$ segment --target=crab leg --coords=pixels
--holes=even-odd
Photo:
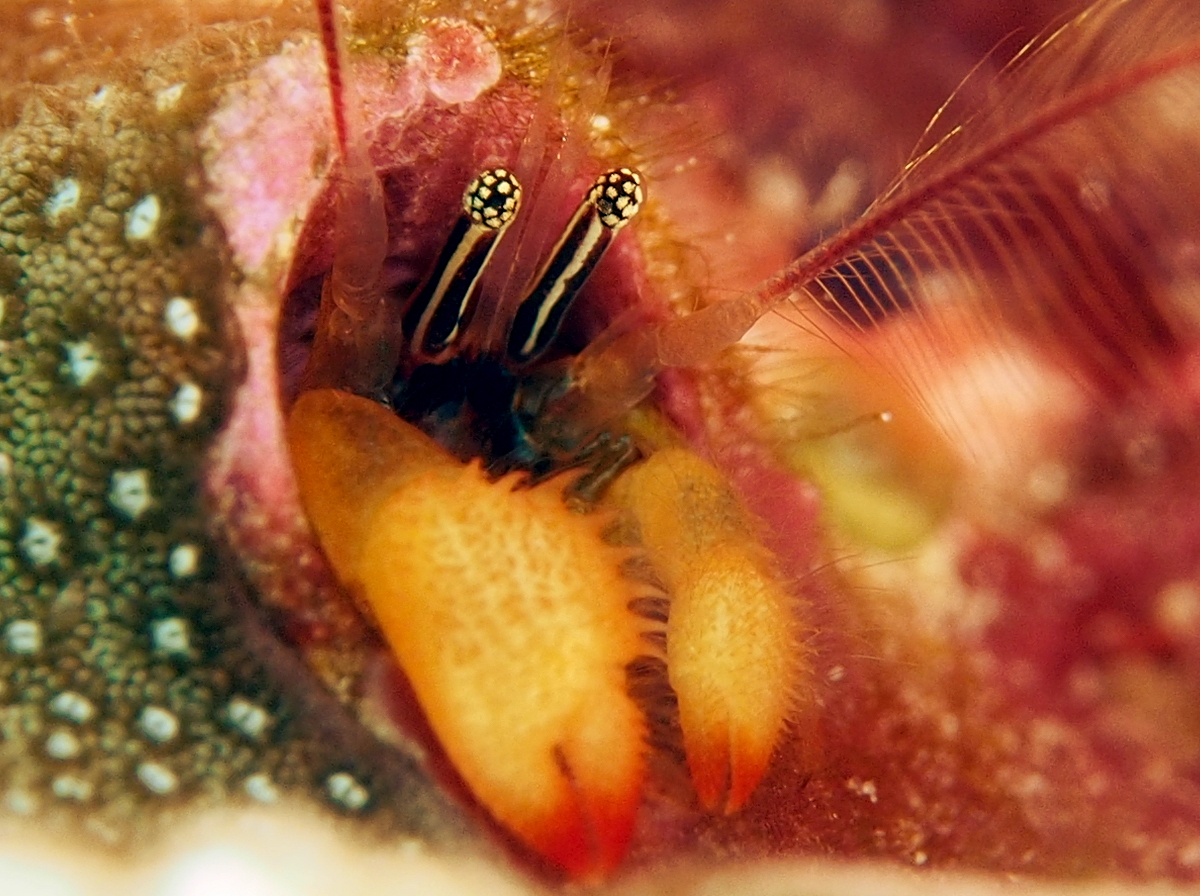
[[[772,557],[758,540],[755,523],[719,471],[690,450],[667,447],[619,478],[610,499],[632,516],[650,558],[672,598],[666,636],[669,680],[677,696],[687,762],[697,794],[704,807],[734,812],[744,804],[761,780],[786,722],[811,674],[808,652],[800,637],[801,607],[774,570]]]

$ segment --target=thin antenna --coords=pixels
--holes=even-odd
[[[334,0],[315,0],[328,79],[328,83],[338,145],[341,156],[346,159],[348,153],[347,127],[344,100],[345,93],[341,47],[334,9]]]
[[[394,348],[390,345],[382,286],[382,271],[388,248],[388,229],[382,186],[372,163],[356,96],[347,84],[346,67],[336,22],[334,0],[315,0],[327,73],[334,126],[342,166],[337,181],[335,229],[333,235],[333,264],[323,290],[313,347],[303,380],[303,389],[325,386],[343,388],[362,395],[375,395],[390,377],[389,364],[394,367]]]

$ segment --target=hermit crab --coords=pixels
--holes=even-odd
[[[398,834],[473,847],[545,879],[659,885],[662,861],[833,855],[1004,873],[1194,878],[1200,865],[1196,719],[1195,316],[1200,19],[1184,2],[1105,0],[989,56],[940,109],[890,187],[867,138],[888,128],[852,90],[794,91],[804,72],[870,58],[879,90],[942,60],[898,5],[763,2],[763,17],[720,3],[681,12],[664,3],[632,19],[617,0],[550,9],[531,4],[296,3],[236,12],[207,3],[127,29],[145,5],[43,4],[11,14],[24,54],[4,53],[0,161],[0,797],[16,834],[30,825],[122,849],[178,829],[204,808],[271,804],[395,844]],[[950,30],[978,58],[1011,27],[1003,4],[974,37],[963,13]]]
[[[630,166],[602,172],[590,186],[502,329],[501,346],[491,347],[470,329],[489,260],[521,211],[523,188],[510,159],[481,172],[465,187],[461,211],[422,286],[399,302],[383,292],[383,263],[388,254],[383,185],[347,127],[347,93],[333,94],[341,160],[333,267],[324,281],[312,346],[288,420],[288,437],[302,502],[335,573],[369,608],[394,651],[439,742],[480,802],[536,851],[577,876],[610,872],[626,851],[644,782],[648,729],[626,679],[642,653],[649,622],[666,623],[666,657],[687,759],[702,803],[738,810],[764,773],[806,664],[797,607],[732,486],[713,465],[682,446],[662,449],[640,464],[632,438],[609,429],[643,396],[662,361],[654,354],[641,358],[616,346],[626,334],[598,337],[617,357],[598,354],[585,374],[578,358],[554,366],[550,379],[538,370],[580,290],[644,202],[642,176]],[[565,507],[567,489],[581,502],[611,491],[653,568],[640,587],[628,569],[636,551],[608,543],[609,514],[580,514]],[[342,84],[332,12],[324,5],[326,56],[333,86]],[[710,324],[693,335],[670,332],[683,349],[712,338]],[[580,389],[581,376],[609,377],[615,370],[626,382]],[[593,467],[583,478],[547,475],[581,463]],[[616,401],[603,417],[590,418],[583,406]],[[401,417],[407,415],[444,440],[444,448]],[[389,298],[403,310],[389,323]],[[454,454],[477,455],[467,467]],[[563,401],[579,410],[555,412]]]
[[[882,339],[904,346],[909,356],[895,362],[918,396],[929,395],[915,360],[945,354],[953,337],[998,353],[1000,365],[1028,374],[1022,347],[1034,340],[1064,374],[1106,400],[1129,403],[1163,364],[1158,353],[1190,337],[1190,315],[1173,296],[1176,277],[1129,260],[1153,213],[1112,192],[1127,164],[1120,150],[1054,132],[1096,113],[1117,117],[1125,94],[1195,61],[1196,47],[1186,44],[1160,58],[1110,74],[1103,65],[1076,89],[1013,126],[1008,107],[943,136],[862,219],[758,288],[680,315],[600,332],[533,412],[523,412],[524,390],[536,374],[520,377],[507,412],[534,422],[520,437],[538,443],[539,428],[552,427],[554,443],[537,446],[551,465],[568,430],[567,450],[589,455],[598,429],[613,426],[648,393],[653,376],[706,363],[782,303],[808,328],[853,348]],[[510,478],[496,484],[504,499],[492,516],[478,473],[460,479],[459,465],[399,424],[385,437],[369,419],[392,420],[374,406],[329,393],[299,398],[289,425],[303,499],[335,569],[370,602],[447,751],[484,805],[542,854],[578,874],[610,869],[624,850],[645,772],[640,758],[645,730],[620,675],[637,657],[636,590],[600,572],[619,563],[583,559],[608,554],[593,531],[594,555],[551,497],[556,522],[532,505],[548,483],[521,493]],[[650,443],[629,471],[594,470],[627,517],[664,593],[666,663],[692,780],[703,806],[739,809],[762,777],[791,707],[813,701],[806,608],[758,534],[764,523],[746,509],[728,473],[689,449]],[[498,232],[517,211],[521,189],[505,167],[476,177],[438,265],[402,315],[407,364],[445,359],[468,325],[475,289]],[[641,177],[628,167],[601,175],[540,268],[501,340],[504,359],[518,371],[548,349],[571,294],[642,201]],[[1097,172],[1111,220],[1076,218],[1080,189],[1026,160],[1041,140],[1062,140]],[[381,312],[336,286],[337,258],[319,310],[315,355],[338,314],[359,321]],[[1060,48],[1140,13],[1114,7],[1095,10],[1056,37]],[[465,673],[474,659],[506,683],[493,691]],[[968,297],[979,279],[1007,293],[1006,301]],[[570,558],[570,573],[541,571],[546,554]],[[361,334],[354,332],[334,356],[362,356]],[[366,395],[378,389],[376,376],[349,386]],[[585,626],[605,633],[579,645],[573,638]],[[501,564],[484,563],[473,550],[484,543]],[[1063,65],[1036,54],[1029,70]],[[361,197],[373,188],[352,183],[342,189]],[[956,294],[950,311],[938,299],[944,290]],[[509,731],[514,757],[497,746]],[[351,170],[353,150],[343,143],[344,166]],[[342,224],[341,231],[362,234],[366,226]],[[486,402],[509,393],[485,388]],[[1037,246],[1037,260],[1015,257]],[[1186,211],[1176,224],[1191,233]]]

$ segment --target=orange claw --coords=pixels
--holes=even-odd
[[[644,720],[626,690],[626,665],[641,653],[638,624],[626,607],[637,594],[619,570],[626,554],[601,538],[602,519],[570,512],[563,506],[561,481],[518,490],[516,475],[491,483],[477,464],[463,465],[414,428],[373,402],[332,389],[302,394],[288,419],[289,442],[305,509],[340,580],[370,606],[445,751],[481,803],[524,842],[576,878],[598,878],[616,867],[627,849],[645,775]]]
[[[672,597],[666,638],[669,679],[677,697],[687,762],[697,794],[704,807],[734,812],[744,804],[761,780],[788,716],[794,710],[802,680],[812,673],[799,633],[797,600],[783,587],[772,567],[772,559],[756,537],[755,525],[720,472],[689,450],[673,448],[659,451],[618,480],[612,499],[633,515],[650,558]]]

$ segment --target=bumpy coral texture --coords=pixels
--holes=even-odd
[[[99,88],[78,105],[34,103],[0,145],[3,171],[4,353],[0,414],[3,460],[3,580],[0,603],[5,648],[0,666],[6,684],[4,778],[8,804],[23,810],[87,811],[90,824],[114,836],[132,822],[142,804],[200,790],[213,795],[245,788],[268,800],[276,793],[296,745],[274,740],[281,707],[261,672],[245,661],[222,668],[205,660],[227,651],[214,582],[215,546],[206,533],[199,500],[202,451],[219,423],[237,370],[238,348],[220,306],[221,249],[202,209],[179,187],[195,157],[187,134],[178,131],[170,95]]]
[[[0,139],[0,325],[5,343],[0,368],[0,789],[8,813],[74,829],[79,824],[106,843],[122,843],[159,827],[190,807],[228,803],[270,803],[298,791],[345,812],[358,813],[381,791],[408,787],[374,781],[360,769],[341,736],[321,746],[321,727],[337,724],[339,708],[331,702],[302,705],[279,685],[298,674],[295,660],[262,645],[275,643],[266,625],[240,603],[245,590],[207,522],[202,490],[205,453],[227,414],[233,390],[245,374],[243,341],[224,304],[228,266],[221,234],[196,187],[202,182],[193,125],[208,101],[167,63],[141,86],[84,80],[66,92],[28,101],[19,121]],[[419,796],[408,801],[413,813],[428,815]]]

